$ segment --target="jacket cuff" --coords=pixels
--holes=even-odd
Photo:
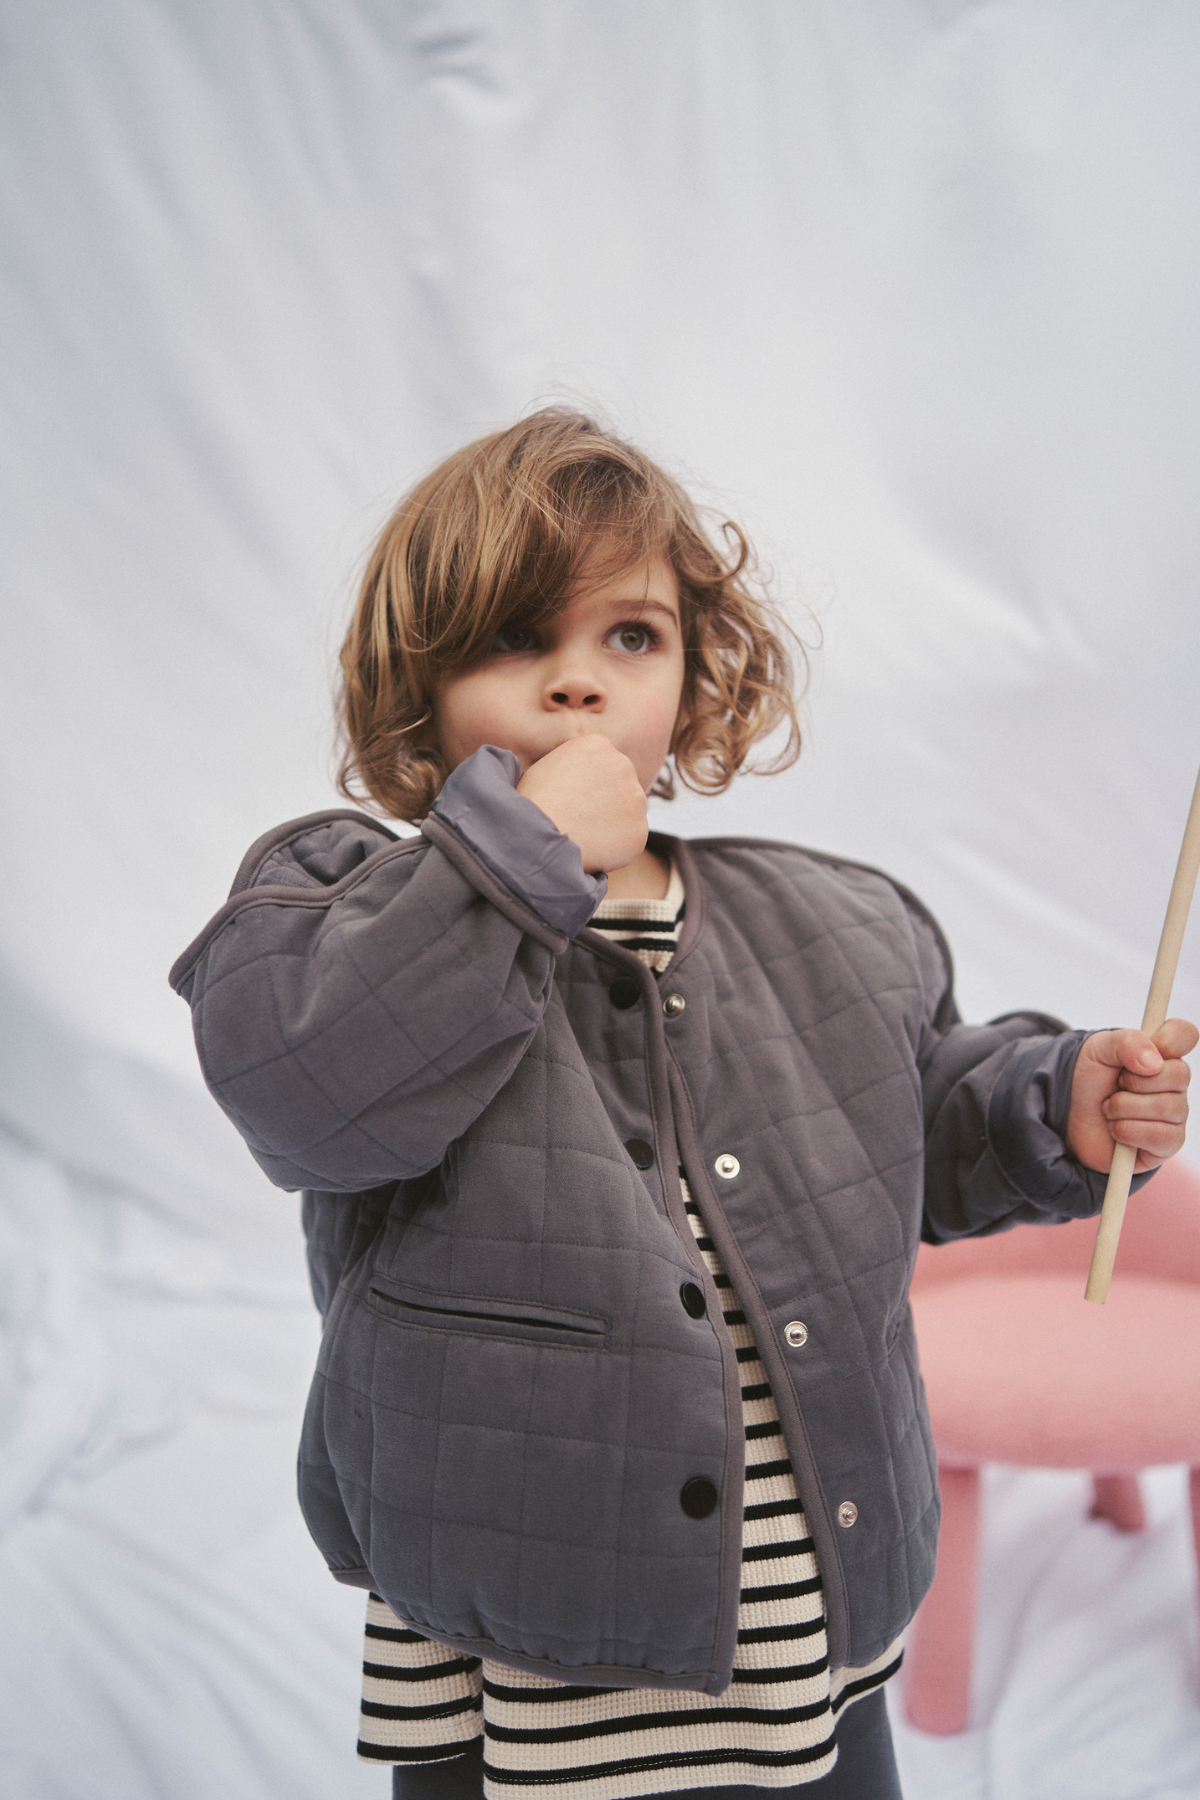
[[[590,877],[583,869],[580,849],[534,803],[515,791],[522,769],[514,753],[485,744],[458,766],[445,781],[432,808],[432,817],[451,829],[513,894],[555,931],[570,939],[587,924],[607,889],[607,876]]]
[[[1039,1038],[1014,1053],[995,1084],[987,1109],[987,1136],[1005,1177],[1024,1198],[1058,1215],[1088,1217],[1100,1208],[1108,1176],[1086,1168],[1069,1151],[1065,1142],[1075,1064],[1088,1031],[1074,1029],[1050,1038]],[[1133,1178],[1134,1190],[1151,1178],[1152,1170]]]

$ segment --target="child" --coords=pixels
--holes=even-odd
[[[898,1665],[900,1636],[933,1576],[939,1498],[906,1294],[918,1243],[1094,1213],[1114,1140],[1137,1144],[1144,1171],[1182,1144],[1191,1025],[1083,1034],[1033,1012],[970,1028],[957,1020],[945,940],[917,899],[877,871],[781,843],[646,836],[646,793],[725,789],[759,740],[783,727],[782,764],[799,748],[784,628],[746,584],[746,540],[726,526],[732,557],[712,547],[687,496],[643,455],[573,413],[548,409],[453,456],[405,498],[375,545],[344,652],[345,792],[353,781],[389,816],[423,823],[403,841],[360,812],[331,811],[279,827],[250,849],[225,906],[171,972],[191,1006],[205,1079],[272,1181],[304,1192],[310,1266],[326,1330],[301,1442],[300,1494],[308,1525],[338,1579],[369,1589],[362,1753],[394,1764],[398,1795],[589,1799],[774,1788],[816,1799],[899,1794],[880,1686]]]

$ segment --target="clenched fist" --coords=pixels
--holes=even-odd
[[[1200,1036],[1192,1022],[1170,1018],[1152,1036],[1134,1029],[1100,1031],[1083,1040],[1074,1072],[1066,1137],[1069,1149],[1081,1163],[1097,1172],[1108,1173],[1115,1142],[1137,1147],[1136,1172],[1152,1168],[1182,1148],[1188,1111],[1187,1091],[1191,1071],[1182,1059],[1195,1047]]]
[[[588,731],[561,744],[531,765],[519,782],[517,791],[537,805],[565,835],[578,844],[586,873],[608,873],[632,863],[645,848],[648,832],[646,797],[632,762],[603,735]]]

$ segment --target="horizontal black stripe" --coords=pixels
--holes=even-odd
[[[749,1425],[745,1427],[745,1436],[747,1440],[763,1438],[782,1435],[782,1427],[778,1420]]]
[[[784,1458],[748,1465],[745,1472],[745,1481],[750,1481],[770,1479],[793,1472],[789,1458]]]
[[[737,1633],[737,1643],[742,1644],[790,1641],[815,1635],[824,1629],[825,1620],[819,1616],[813,1620],[787,1624],[739,1629]]]
[[[747,1324],[745,1312],[736,1308],[723,1311],[723,1320],[727,1326],[743,1325]]]
[[[850,1700],[881,1685],[891,1678],[899,1669],[903,1661],[902,1651],[891,1663],[877,1673],[846,1683],[838,1697],[832,1703],[832,1710],[836,1713]]]
[[[516,1687],[499,1683],[485,1677],[483,1681],[483,1692],[490,1698],[534,1704],[556,1704],[561,1701],[586,1699],[615,1692],[628,1692],[632,1689],[586,1686],[555,1685],[548,1688]]]
[[[651,921],[640,921],[622,927],[619,931],[611,926],[597,926],[610,940],[635,953],[639,951],[661,952],[675,950],[677,940],[670,925]]]
[[[482,1695],[468,1695],[454,1701],[424,1706],[410,1707],[373,1702],[365,1699],[361,1702],[361,1713],[365,1717],[393,1720],[409,1720],[447,1718],[482,1709]]]
[[[802,1555],[814,1551],[814,1540],[810,1537],[743,1548],[743,1563]]]
[[[451,1761],[466,1753],[473,1743],[475,1738],[465,1741],[460,1745],[441,1744],[436,1746],[400,1747],[374,1744],[360,1738],[357,1745],[357,1753],[360,1758],[392,1763],[435,1763]],[[476,1732],[475,1737],[482,1735]]]
[[[701,1250],[711,1252],[715,1249],[712,1239],[704,1235],[696,1236],[696,1243]]]
[[[765,1383],[745,1385],[741,1387],[741,1397],[743,1401],[771,1398],[771,1389],[769,1383]]]
[[[385,1627],[368,1622],[365,1628],[365,1636],[391,1642],[406,1643],[425,1643],[429,1641],[420,1634],[408,1628]]]
[[[633,953],[648,952],[653,955],[665,952],[672,953],[676,946],[676,940],[667,929],[657,930],[652,925],[637,934],[619,938],[612,936],[609,941],[618,942]],[[660,972],[652,969],[651,973],[656,974]]]
[[[759,1361],[760,1357],[756,1345],[752,1344],[747,1346],[737,1347],[736,1352],[736,1358],[739,1363]]]
[[[808,1679],[825,1671],[828,1666],[828,1656],[826,1655],[807,1663],[775,1668],[769,1667],[757,1670],[734,1669],[732,1677],[732,1683],[743,1685],[761,1685]]]
[[[755,1587],[751,1586],[743,1587],[740,1594],[741,1601],[746,1604],[760,1604],[770,1601],[779,1600],[807,1595],[821,1591],[822,1582],[818,1575],[804,1581]]]
[[[829,1710],[827,1699],[797,1707],[772,1709],[744,1706],[637,1713],[624,1717],[594,1720],[556,1728],[522,1728],[502,1727],[489,1720],[485,1721],[485,1736],[489,1741],[538,1744],[573,1742],[647,1730],[669,1729],[728,1722],[776,1725],[796,1723],[816,1717]]]
[[[632,952],[642,950],[654,953],[674,950],[676,941],[668,928],[656,933],[629,937],[614,938],[613,942],[619,942],[621,946]]]
[[[833,1750],[834,1740],[832,1734],[817,1745],[791,1752],[774,1752],[714,1749],[692,1752],[665,1753],[655,1756],[584,1765],[568,1769],[536,1770],[510,1770],[499,1768],[484,1759],[483,1772],[488,1781],[503,1785],[565,1785],[572,1782],[678,1768],[694,1768],[741,1763],[761,1768],[787,1768],[821,1760]]]
[[[364,1661],[362,1673],[380,1679],[411,1682],[442,1679],[451,1675],[471,1673],[480,1666],[479,1659],[459,1657],[446,1661],[418,1666],[400,1666]]]
[[[732,1288],[732,1283],[731,1278],[725,1273],[713,1274],[714,1285],[719,1289]]]
[[[802,1509],[798,1498],[751,1504],[744,1507],[743,1516],[746,1520],[779,1516],[788,1513],[800,1513]]]

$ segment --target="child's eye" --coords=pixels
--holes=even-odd
[[[534,648],[536,641],[532,627],[511,623],[497,631],[494,641],[494,646],[497,651],[513,654],[522,653]]]
[[[617,627],[611,635],[618,647],[625,652],[635,654],[643,653],[655,647],[660,640],[659,635],[653,628],[643,624],[630,622]]]

